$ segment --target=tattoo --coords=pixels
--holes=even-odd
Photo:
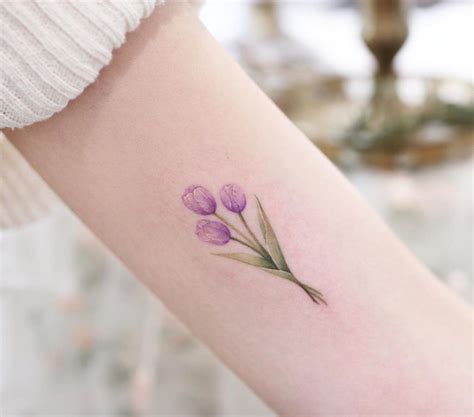
[[[227,184],[220,189],[220,199],[226,209],[238,216],[241,226],[236,226],[220,214],[217,213],[217,204],[216,200],[210,191],[200,185],[191,185],[183,192],[182,199],[185,206],[197,214],[205,216],[212,216],[218,220],[201,219],[197,222],[195,233],[201,241],[215,245],[224,246],[231,240],[251,250],[254,253],[212,253],[214,255],[226,258],[256,267],[277,277],[285,279],[299,286],[310,298],[314,303],[327,305],[321,292],[298,280],[291,271],[282,252],[279,242],[259,199],[255,196],[262,240],[260,241],[247,222],[242,213],[245,209],[247,204],[246,196],[242,189],[236,184]]]

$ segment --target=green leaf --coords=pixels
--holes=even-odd
[[[257,196],[256,199],[257,203],[259,218],[259,222],[261,230],[263,235],[269,252],[273,260],[280,270],[284,271],[289,272],[289,268],[287,264],[281,249],[274,231],[264,210]]]
[[[267,270],[271,270],[272,267],[274,267],[271,262],[261,257],[249,254],[243,253],[213,253],[213,255],[222,257],[238,261],[248,265],[254,266],[260,268]]]

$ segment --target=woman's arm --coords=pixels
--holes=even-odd
[[[466,414],[471,411],[470,310],[446,290],[407,252],[335,169],[233,63],[185,6],[177,4],[159,11],[149,18],[118,52],[95,84],[64,111],[45,122],[6,133],[14,144],[85,223],[127,264],[132,271],[275,410],[286,415],[374,414]],[[223,247],[202,243],[194,233],[196,221],[213,217],[196,215],[183,204],[182,193],[191,184],[202,184],[216,196],[225,183],[238,183],[248,195],[244,215],[260,242],[265,247],[257,221],[258,212],[254,194],[259,197],[295,278],[322,293],[317,305],[301,286],[260,269],[210,253],[244,252],[265,258],[267,254],[250,238],[244,242],[257,248],[255,252],[232,240]],[[218,212],[245,230],[237,214],[226,210],[219,201]]]

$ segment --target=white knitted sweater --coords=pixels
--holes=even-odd
[[[166,0],[0,0],[0,129],[21,127],[46,119],[63,108],[97,78],[99,71],[110,62],[113,49],[118,47],[124,42],[126,33],[136,28],[142,19],[150,14],[157,3],[161,4]],[[58,203],[52,192],[0,132],[0,230],[27,223],[40,217]]]
[[[47,118],[64,108],[70,100],[75,98],[90,84],[96,79],[101,68],[108,64],[111,59],[113,49],[119,47],[124,41],[126,33],[136,28],[141,19],[149,15],[157,3],[161,3],[165,0],[0,0],[0,129],[22,127]]]

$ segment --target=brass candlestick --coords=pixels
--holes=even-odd
[[[408,10],[406,2],[402,0],[361,0],[361,10],[363,26],[362,31],[362,36],[366,44],[376,59],[377,63],[376,75],[380,77],[385,77],[393,75],[393,60],[403,45],[408,35],[407,14]]]

